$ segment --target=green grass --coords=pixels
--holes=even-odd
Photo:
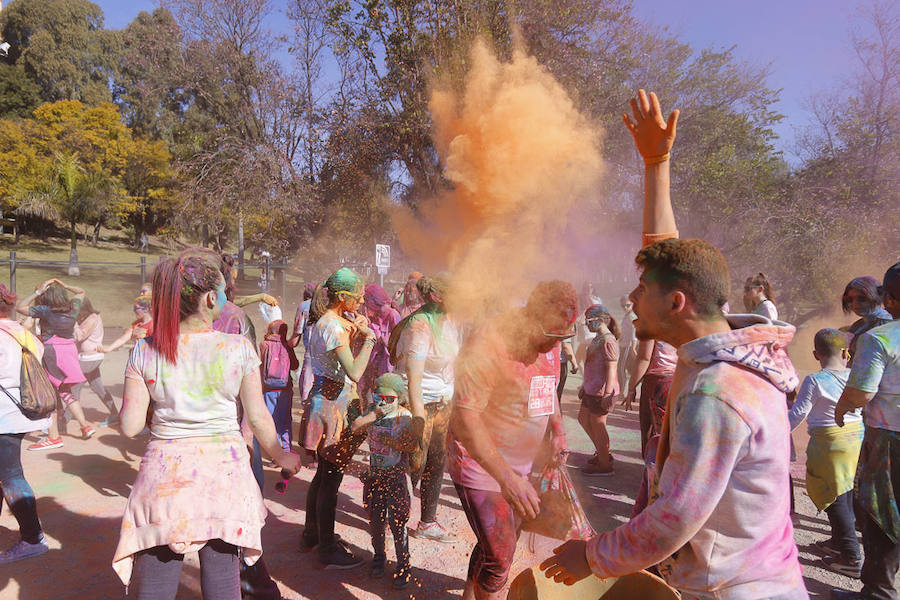
[[[141,283],[139,264],[142,254],[127,245],[102,241],[97,248],[81,241],[78,245],[79,262],[131,263],[135,266],[81,266],[81,276],[68,277],[69,241],[51,237],[46,241],[22,237],[17,246],[10,234],[0,235],[0,259],[9,259],[9,251],[15,250],[17,260],[65,261],[66,265],[47,267],[17,264],[16,287],[20,297],[27,295],[46,279],[55,278],[85,289],[94,306],[100,309],[106,328],[126,327],[134,318],[131,308],[133,299],[138,295]],[[282,300],[282,309],[285,320],[290,324],[301,296],[303,282],[298,273],[289,272],[286,284],[285,296]],[[238,282],[238,294],[252,294],[260,291],[256,284],[260,275],[260,268],[246,268],[244,280]],[[146,275],[148,281],[159,258],[171,254],[165,246],[154,244],[151,239],[150,253],[145,255],[147,264]],[[262,320],[257,307],[251,306],[246,310],[260,333]],[[9,286],[9,266],[3,263],[0,267],[0,280]],[[281,296],[281,289],[275,289],[273,295]]]

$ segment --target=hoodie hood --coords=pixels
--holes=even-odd
[[[679,360],[691,365],[709,364],[715,362],[729,362],[736,363],[757,373],[768,380],[781,391],[787,393],[797,388],[799,379],[786,350],[796,331],[795,327],[782,321],[773,321],[759,315],[743,314],[734,314],[725,316],[732,330],[699,338],[683,345],[678,350]]]

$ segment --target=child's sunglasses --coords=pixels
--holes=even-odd
[[[381,403],[390,404],[397,400],[397,396],[385,396],[377,393],[373,393],[373,396],[376,402]]]

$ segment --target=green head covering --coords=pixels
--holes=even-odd
[[[362,281],[359,275],[349,268],[343,267],[338,270],[334,273],[326,280],[325,285],[332,293],[344,292],[359,293],[362,291]]]

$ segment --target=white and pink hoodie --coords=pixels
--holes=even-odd
[[[789,426],[784,394],[798,386],[796,371],[784,349],[794,336],[794,326],[753,315],[728,315],[731,332],[710,335],[690,342],[678,348],[678,363],[668,401],[668,438],[664,432],[657,468],[657,491],[650,506],[626,524],[589,540],[586,557],[594,573],[601,577],[625,575],[658,563],[660,573],[687,597],[731,600],[809,598],[802,579],[789,511]]]

